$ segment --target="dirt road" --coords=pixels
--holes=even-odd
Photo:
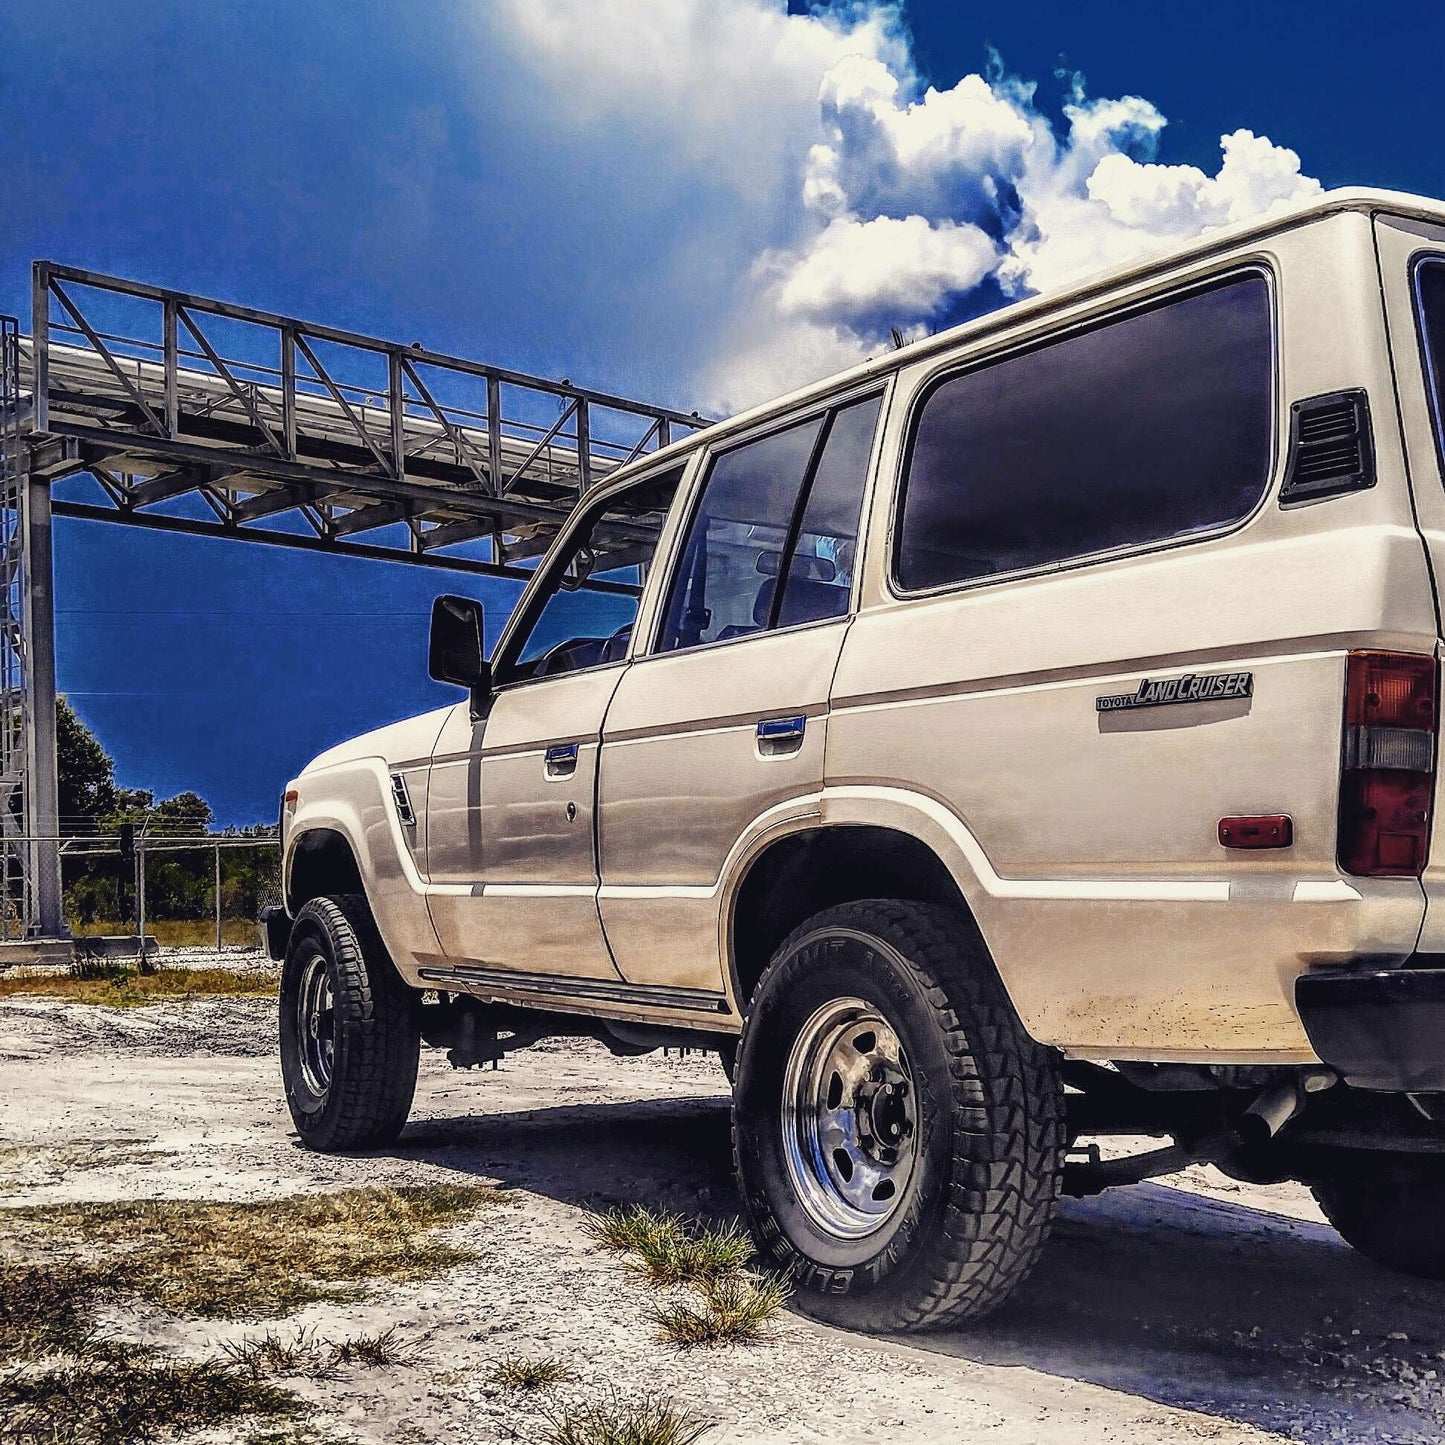
[[[1445,1290],[1388,1274],[1353,1255],[1325,1225],[1303,1190],[1238,1187],[1210,1171],[1066,1205],[1037,1275],[1006,1310],[977,1331],[898,1341],[852,1337],[789,1315],[766,1345],[684,1354],[656,1344],[645,1318],[649,1289],[591,1247],[579,1227],[583,1209],[635,1201],[689,1213],[732,1214],[725,1079],[712,1057],[613,1059],[595,1044],[549,1044],[507,1060],[499,1071],[453,1073],[438,1054],[425,1056],[413,1120],[399,1146],[379,1156],[325,1159],[299,1149],[280,1098],[269,1000],[222,1000],[121,1011],[20,999],[0,1005],[0,1204],[131,1197],[248,1198],[366,1183],[494,1181],[510,1189],[508,1200],[457,1231],[480,1257],[427,1284],[378,1286],[360,1305],[309,1307],[296,1321],[330,1332],[398,1324],[429,1348],[430,1366],[299,1385],[331,1427],[359,1440],[479,1442],[539,1439],[537,1406],[486,1383],[488,1366],[508,1350],[564,1354],[581,1374],[563,1398],[662,1390],[718,1424],[710,1439],[749,1445],[984,1440],[1004,1445],[1173,1441],[1435,1442],[1445,1435]],[[246,1329],[132,1314],[123,1323],[143,1338],[191,1350]]]

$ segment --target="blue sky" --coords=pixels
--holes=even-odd
[[[0,233],[0,310],[28,313],[28,262],[41,256],[233,299],[689,408],[745,401],[866,353],[887,321],[921,329],[1056,281],[1092,258],[1110,258],[1308,185],[1360,182],[1445,194],[1437,136],[1445,11],[1405,4],[952,4],[914,0],[899,19],[876,5],[788,16],[774,0],[376,0],[57,0],[0,7],[0,97],[7,137]],[[488,603],[492,635],[516,597],[514,587],[444,574],[63,521],[57,528],[60,684],[115,757],[124,784],[203,792],[224,823],[269,820],[284,780],[330,741],[454,697],[424,678],[425,614],[437,591],[468,590]],[[1106,218],[1082,188],[1103,156],[1095,188],[1114,209]],[[1233,148],[1222,172],[1220,136],[1254,133]]]

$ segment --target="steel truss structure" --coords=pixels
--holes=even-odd
[[[698,416],[442,353],[41,260],[34,265],[30,337],[9,318],[0,321],[0,937],[62,935],[56,770],[52,516],[65,516],[522,579],[582,497],[611,471],[708,423]],[[621,531],[603,542],[621,566],[634,539]]]

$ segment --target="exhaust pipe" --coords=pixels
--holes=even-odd
[[[1272,1139],[1299,1114],[1309,1095],[1330,1088],[1339,1080],[1333,1070],[1315,1069],[1289,1075],[1265,1087],[1248,1107],[1240,1122],[1239,1130],[1246,1145],[1264,1144]]]

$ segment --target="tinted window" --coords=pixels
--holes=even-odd
[[[549,584],[531,606],[531,623],[523,627],[518,643],[510,649],[515,660],[499,680],[506,682],[575,671],[624,659],[641,594],[666,516],[684,471],[680,467],[610,500],[575,531],[565,556],[554,563]]]
[[[915,429],[897,526],[896,577],[903,588],[918,589],[1056,563],[1115,548],[1183,537],[1242,519],[1256,506],[1269,480],[1273,413],[1271,307],[1266,280],[1250,275],[939,382],[924,401]]]
[[[834,415],[810,486],[777,620],[779,627],[847,614],[854,567],[863,491],[882,397],[875,396],[838,410]]]
[[[699,507],[691,522],[658,645],[661,652],[725,639],[764,629],[768,625],[779,566],[823,422],[821,416],[724,453],[711,464]]]
[[[1445,455],[1445,429],[1441,426],[1445,417],[1445,262],[1427,261],[1420,265],[1417,272],[1417,286],[1421,332],[1436,428],[1437,444]]]

